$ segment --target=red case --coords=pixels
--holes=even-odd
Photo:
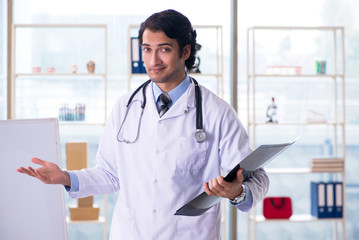
[[[292,215],[292,205],[291,198],[289,197],[265,197],[263,203],[263,214],[265,218],[270,219],[283,219],[290,218]]]

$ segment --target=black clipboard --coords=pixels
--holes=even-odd
[[[296,139],[289,143],[280,144],[264,145],[259,146],[259,147],[245,158],[230,171],[224,178],[225,181],[231,182],[236,178],[236,174],[239,168],[243,168],[243,175],[245,180],[249,172],[253,171],[264,166],[272,160],[278,155],[298,140]],[[217,196],[211,196],[204,192],[202,193],[187,203],[182,207],[178,209],[174,215],[195,216],[201,215],[219,202],[220,202],[222,198]]]

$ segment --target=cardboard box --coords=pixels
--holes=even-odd
[[[97,207],[83,207],[79,208],[75,207],[71,207],[69,208],[70,212],[70,219],[75,221],[78,220],[98,220],[99,216],[99,211],[101,210]]]
[[[69,142],[67,143],[66,144],[66,152],[67,170],[79,170],[85,168],[87,168],[87,143],[85,142]]]
[[[66,144],[66,150],[67,170],[79,170],[87,167],[87,142],[70,142]],[[93,203],[93,196],[82,198],[78,199],[78,207],[69,207],[70,213],[70,220],[97,220],[99,216],[99,207],[92,207]]]
[[[79,208],[84,207],[92,207],[93,205],[93,196],[88,196],[90,197],[80,198],[78,200],[78,206]]]

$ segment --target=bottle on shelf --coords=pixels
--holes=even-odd
[[[268,118],[267,122],[270,123],[278,123],[277,114],[277,106],[275,102],[275,98],[273,96],[272,99],[272,103],[269,105],[268,105],[266,113],[267,118]]]

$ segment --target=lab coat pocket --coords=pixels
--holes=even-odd
[[[130,236],[135,236],[135,210],[122,206],[121,206],[116,214],[116,216],[118,224],[117,226],[111,226],[116,228],[120,228],[118,231],[121,236],[121,239],[129,239]]]
[[[189,137],[181,137],[179,140],[178,149],[177,168],[187,171],[192,171],[197,170],[202,168],[205,163],[206,159],[207,149],[207,141],[201,142],[203,143],[198,143],[193,136]]]

